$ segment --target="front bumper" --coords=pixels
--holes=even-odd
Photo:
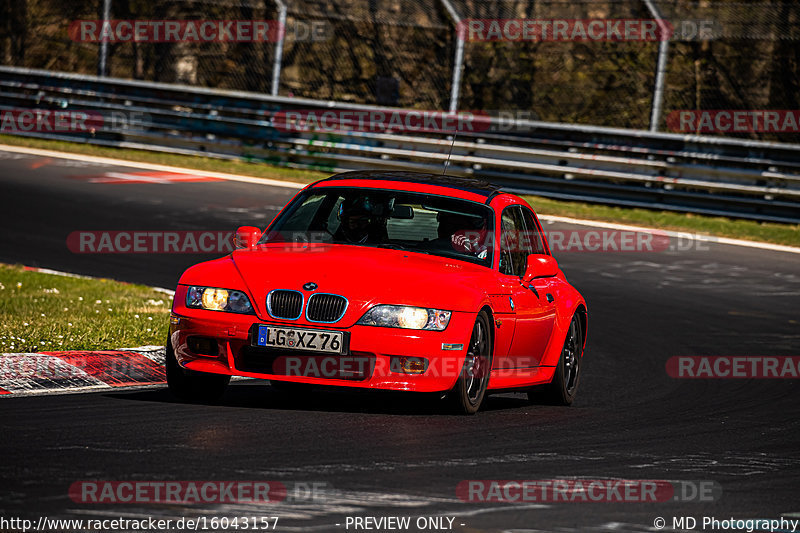
[[[425,392],[447,391],[453,387],[462,369],[475,318],[472,313],[454,312],[445,331],[422,331],[364,326],[352,326],[348,328],[326,327],[280,322],[272,320],[259,320],[256,316],[183,308],[171,314],[170,339],[178,363],[186,369],[203,372],[322,385]],[[308,329],[342,331],[349,334],[349,349],[348,354],[338,355],[257,347],[252,344],[254,326],[259,324]],[[397,362],[404,357],[424,358],[428,363],[423,373],[405,373]]]

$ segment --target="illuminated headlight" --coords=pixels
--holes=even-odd
[[[443,331],[447,326],[451,316],[451,311],[406,306],[386,305],[379,305],[372,308],[358,321],[357,325],[362,325],[410,329]]]
[[[186,300],[187,307],[194,308],[248,314],[253,314],[253,309],[248,297],[244,292],[236,290],[191,286],[188,290]]]

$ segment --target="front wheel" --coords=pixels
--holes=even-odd
[[[450,397],[456,409],[465,414],[472,415],[478,411],[486,395],[489,380],[492,361],[492,338],[489,319],[485,312],[481,311],[478,315],[471,335],[466,358],[459,377],[454,388],[450,391]]]
[[[528,399],[533,403],[568,406],[572,404],[576,395],[580,377],[581,364],[583,353],[583,344],[582,331],[578,316],[574,315],[570,324],[560,358],[553,379],[549,384],[535,387],[528,391]]]
[[[168,339],[166,348],[165,363],[168,388],[177,397],[185,400],[192,401],[212,402],[218,400],[224,393],[230,381],[230,376],[192,371],[180,367],[176,359],[170,339]]]

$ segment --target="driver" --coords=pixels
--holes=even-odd
[[[448,242],[452,249],[460,253],[469,254],[483,260],[488,256],[487,235],[484,218],[442,211],[437,214],[439,242]]]
[[[335,236],[336,239],[355,244],[363,244],[368,242],[381,242],[379,234],[381,224],[381,219],[375,216],[372,202],[366,197],[360,197],[349,201],[345,200],[340,206],[337,214],[340,224]]]

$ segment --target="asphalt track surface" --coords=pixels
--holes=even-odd
[[[800,406],[797,380],[675,380],[664,371],[667,358],[678,355],[800,355],[800,255],[713,244],[697,248],[650,253],[563,253],[557,257],[571,282],[584,293],[590,309],[589,338],[578,399],[572,408],[527,405],[522,395],[492,395],[484,411],[473,417],[454,416],[429,399],[406,395],[323,392],[299,400],[280,395],[265,383],[249,381],[232,385],[221,404],[210,406],[178,403],[163,389],[0,399],[0,516],[88,518],[280,516],[278,531],[345,531],[345,516],[451,516],[458,531],[652,531],[657,517],[686,516],[728,518],[772,518],[800,512]],[[295,191],[244,183],[100,184],[76,177],[131,170],[0,152],[0,260],[173,288],[184,267],[209,257],[202,255],[73,254],[65,245],[68,233],[80,230],[154,230],[229,229],[248,224],[264,226]],[[717,482],[723,493],[712,502],[610,503],[465,503],[456,497],[456,484],[469,479],[559,479],[568,477]],[[209,479],[328,483],[316,501],[247,505],[79,504],[68,498],[68,487],[77,480],[205,480]]]

